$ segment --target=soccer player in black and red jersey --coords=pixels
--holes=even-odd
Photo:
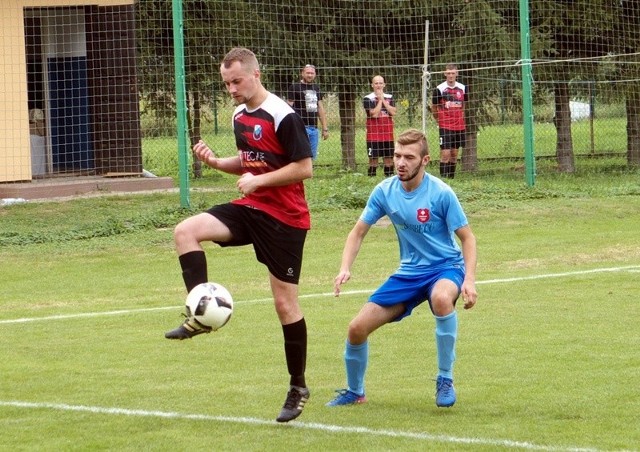
[[[440,152],[440,176],[444,178],[454,178],[458,154],[458,149],[465,146],[466,129],[464,108],[468,98],[468,91],[465,85],[457,81],[458,70],[456,64],[448,63],[444,74],[446,79],[433,90],[431,111],[439,126]]]
[[[363,98],[363,106],[367,116],[366,121],[366,142],[369,161],[368,176],[376,176],[377,169],[379,158],[383,157],[384,171],[385,178],[393,175],[394,129],[394,124],[393,117],[396,113],[397,109],[392,95],[384,92],[386,85],[384,78],[380,74],[371,78],[371,86],[374,91]]]
[[[298,285],[302,263],[303,249],[307,232],[310,228],[310,216],[305,196],[303,181],[312,176],[312,154],[303,121],[286,102],[264,88],[261,82],[261,74],[255,54],[246,48],[233,48],[223,59],[220,72],[227,89],[237,105],[233,115],[233,125],[238,155],[219,159],[203,141],[198,142],[193,149],[198,158],[212,168],[239,176],[236,185],[242,197],[228,203],[214,206],[207,211],[188,218],[177,225],[174,232],[175,244],[187,292],[197,285],[208,281],[207,260],[201,242],[211,241],[223,247],[253,245],[257,260],[267,267],[276,312],[283,329],[285,357],[290,378],[287,396],[277,422],[287,422],[299,416],[310,394],[305,381],[305,372],[307,352],[307,328],[298,298]],[[192,318],[188,318],[179,327],[166,333],[165,338],[181,340],[212,331]],[[241,271],[227,266],[226,271]]]

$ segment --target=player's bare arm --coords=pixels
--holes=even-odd
[[[299,182],[312,177],[313,173],[312,158],[306,158],[299,161],[292,162],[277,170],[259,175],[255,175],[247,172],[241,175],[236,184],[239,190],[242,194],[247,195],[262,187],[271,187],[288,185]]]
[[[374,108],[367,110],[367,114],[372,118],[377,118],[382,110],[382,102],[378,100]]]
[[[193,150],[198,159],[212,168],[217,169],[230,174],[241,174],[241,167],[240,160],[238,156],[223,158],[217,158],[214,153],[204,141],[201,140],[193,146]]]
[[[435,104],[434,103],[431,107],[431,112],[433,117],[437,122],[438,120],[438,106]]]
[[[397,109],[394,105],[393,107],[383,96],[383,101],[382,103],[390,116],[394,116],[396,113]]]
[[[318,102],[318,118],[319,118],[322,130],[321,133],[322,133],[323,141],[327,139],[329,135],[328,124],[326,119],[326,115],[323,103],[320,99]]]
[[[341,285],[349,280],[351,276],[350,269],[356,258],[364,238],[370,229],[369,225],[360,220],[358,220],[348,236],[343,251],[341,265],[339,273],[334,280],[334,295],[339,297]]]
[[[470,309],[476,304],[477,298],[477,293],[475,281],[477,258],[476,238],[468,225],[456,230],[455,232],[461,243],[461,247],[465,265],[465,277],[461,289],[461,294],[464,301],[464,309]]]

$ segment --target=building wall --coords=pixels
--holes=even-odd
[[[0,5],[0,58],[0,182],[32,180],[28,101],[24,22],[24,8],[42,7],[83,6],[87,5],[106,6],[133,5],[134,0],[1,0]]]

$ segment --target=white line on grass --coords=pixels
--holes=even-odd
[[[619,272],[624,271],[633,272],[640,269],[640,265],[627,266],[606,268],[602,268],[587,270],[567,272],[548,274],[544,274],[521,277],[488,280],[476,282],[476,284],[486,284],[503,283],[550,278],[559,278],[569,276],[573,276],[607,272]]]
[[[288,427],[321,431],[333,433],[361,434],[388,437],[412,439],[431,442],[458,444],[480,445],[496,447],[518,448],[528,450],[553,451],[597,452],[598,449],[574,447],[560,447],[539,445],[527,442],[507,440],[497,440],[478,438],[470,438],[393,430],[385,430],[362,427],[354,427],[317,423],[307,423],[297,421],[286,425]],[[135,416],[221,422],[257,425],[283,425],[274,421],[250,417],[241,417],[219,416],[149,410],[116,408],[50,403],[37,403],[17,401],[0,401],[0,406],[33,409],[46,409],[62,411],[88,412],[96,414]]]
[[[64,314],[42,317],[10,319],[0,320],[0,325],[5,324],[27,323],[31,322],[85,318],[129,314],[143,312],[159,311],[163,310],[176,309],[176,306],[159,307],[121,310],[111,311],[70,314]],[[476,285],[517,282],[531,280],[563,277],[608,272],[620,272],[624,271],[633,272],[640,271],[640,265],[603,268],[557,273],[535,275],[519,277],[497,279],[478,281]],[[335,295],[331,292],[301,295],[298,298],[332,297]],[[343,291],[340,295],[351,295],[367,293],[371,293],[372,289],[363,289],[361,290]],[[238,302],[238,304],[247,304],[272,301],[272,298],[257,299]]]
[[[72,319],[97,317],[117,315],[128,314],[139,312],[159,311],[162,310],[176,309],[176,306],[172,306],[168,307],[160,307],[148,308],[132,309],[111,311],[70,314],[64,314],[33,318],[24,318],[0,320],[0,324],[26,323],[30,322]]]

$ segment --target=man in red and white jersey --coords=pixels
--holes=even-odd
[[[377,169],[379,158],[383,158],[384,170],[385,177],[393,176],[394,129],[394,124],[393,117],[396,113],[396,106],[392,95],[384,92],[386,84],[384,78],[379,75],[375,75],[371,80],[371,86],[374,91],[363,98],[363,106],[367,116],[366,121],[366,141],[369,163],[368,176],[376,176]]]
[[[458,153],[458,149],[465,146],[466,129],[465,118],[465,104],[468,100],[468,91],[465,85],[457,81],[458,70],[456,64],[448,63],[444,74],[446,79],[433,90],[431,111],[439,126],[440,154],[440,176],[444,178],[454,178]]]
[[[312,152],[302,119],[286,102],[267,90],[261,83],[261,74],[255,54],[247,48],[234,48],[224,57],[220,69],[223,82],[237,106],[233,114],[233,125],[237,154],[231,157],[217,157],[206,143],[199,141],[193,148],[196,157],[212,168],[239,176],[235,184],[241,198],[222,204],[216,205],[179,223],[174,230],[174,239],[185,286],[188,292],[201,283],[208,282],[207,261],[202,242],[212,242],[224,247],[252,245],[257,259],[267,267],[275,309],[282,328],[286,364],[289,375],[289,387],[285,402],[276,420],[287,423],[300,415],[310,395],[305,379],[307,351],[307,326],[298,300],[298,285],[302,264],[303,249],[307,233],[310,228],[310,216],[305,194],[303,181],[312,177]],[[213,330],[188,316],[183,324],[165,334],[166,339],[183,340]],[[218,260],[217,272],[242,272],[248,270],[225,260]]]

